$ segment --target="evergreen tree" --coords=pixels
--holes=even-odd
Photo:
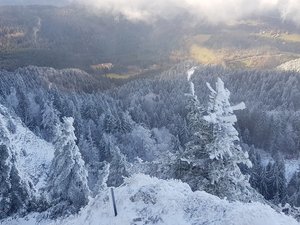
[[[211,127],[209,123],[204,120],[205,110],[200,104],[196,95],[189,95],[188,98],[187,111],[188,109],[187,119],[189,132],[191,135],[190,141],[186,145],[185,155],[188,161],[193,162],[191,161],[196,161],[204,157],[206,153],[205,150],[206,145],[211,141],[212,137]]]
[[[290,205],[298,207],[300,206],[300,172],[298,171],[296,172],[295,172],[291,180],[288,185],[287,190],[287,198]]]
[[[275,195],[276,191],[275,191],[271,188],[273,188],[273,179],[274,181],[273,172],[273,162],[270,161],[267,165],[265,169],[266,174],[265,179],[266,187],[267,189],[265,193],[264,192],[264,196],[267,200],[271,200],[274,195]]]
[[[283,157],[280,154],[276,154],[275,157],[275,161],[273,165],[272,172],[271,180],[272,180],[271,184],[271,188],[273,192],[273,196],[271,198],[274,200],[276,200],[275,203],[285,203],[286,197],[286,184],[287,182],[285,176],[285,166]]]
[[[53,105],[53,101],[46,101],[44,104],[44,105],[41,112],[42,114],[42,119],[41,124],[45,134],[45,139],[49,141],[53,141],[53,139],[55,136],[57,123],[59,123],[59,112],[55,109]]]
[[[115,117],[111,112],[109,109],[108,112],[105,113],[104,122],[104,129],[106,133],[113,133],[117,131],[118,127],[118,121]]]
[[[269,189],[268,182],[268,178],[267,174],[268,175],[267,171],[265,167],[262,167],[261,169],[260,176],[260,180],[258,188],[258,192],[262,194],[266,199],[267,197],[268,195],[269,197]]]
[[[127,133],[132,131],[134,124],[134,123],[128,111],[124,112],[126,113],[122,112],[120,116],[120,122],[118,127],[118,131],[122,133]]]
[[[64,213],[71,213],[78,212],[80,208],[88,203],[89,190],[87,182],[87,171],[85,170],[85,166],[78,148],[75,142],[76,138],[73,125],[74,119],[71,117],[64,117],[62,123],[57,131],[57,138],[55,142],[55,155],[51,167],[48,183],[48,190],[51,202],[55,205],[52,210],[52,216],[58,216]]]
[[[125,177],[129,175],[127,170],[128,166],[128,163],[124,154],[122,154],[119,148],[116,144],[111,135],[107,134],[103,134],[102,140],[105,146],[105,150],[107,154],[107,160],[110,164],[109,174],[107,182],[107,185],[116,187],[121,185],[123,182],[123,177]]]
[[[286,197],[287,201],[291,206],[296,207],[300,207],[300,171],[299,173],[300,169],[299,167],[296,172],[293,175],[291,179],[288,183],[286,191]]]
[[[254,188],[261,194],[265,197],[268,195],[268,186],[267,173],[266,169],[262,164],[260,155],[259,155],[254,147],[255,146],[251,146],[249,152],[249,157],[253,165],[250,171],[250,177],[249,181],[252,187]]]
[[[85,126],[85,135],[81,135],[78,142],[78,146],[82,155],[83,158],[86,164],[93,164],[93,162],[97,162],[101,160],[100,159],[99,152],[93,139],[91,129],[89,125]]]
[[[0,118],[0,219],[4,218],[11,215],[15,213],[21,213],[32,210],[35,206],[36,200],[32,188],[32,184],[31,184],[23,178],[21,176],[17,167],[17,164],[15,154],[12,150],[11,141],[9,136],[10,134],[5,125],[3,118]]]
[[[0,191],[1,189],[0,196],[0,219],[4,218],[10,214],[10,210],[11,206],[10,201],[11,203],[10,197],[11,181],[10,176],[12,167],[11,163],[12,159],[12,157],[10,153],[5,145],[0,145],[0,172],[1,170],[0,177]]]
[[[188,142],[189,138],[189,132],[187,124],[186,119],[181,120],[183,121],[178,121],[181,122],[178,126],[179,126],[179,129],[178,134],[180,142],[182,145],[183,146]]]
[[[260,181],[260,173],[262,168],[260,156],[259,155],[255,149],[253,145],[249,148],[249,158],[252,163],[253,166],[252,167],[250,170],[250,176],[249,181],[252,187],[256,189],[257,191]],[[246,143],[245,146],[247,146]]]
[[[193,67],[192,69],[188,71],[188,79],[190,87],[190,93],[186,94],[188,100],[186,108],[188,113],[187,114],[187,124],[188,132],[191,136],[185,146],[185,150],[177,161],[176,170],[177,177],[184,181],[189,183],[192,189],[201,189],[204,183],[208,182],[206,174],[207,174],[207,170],[208,156],[205,149],[207,144],[212,141],[212,136],[211,127],[208,122],[204,119],[204,115],[205,111],[201,105],[195,93],[193,81],[192,83],[191,78],[195,71]]]
[[[248,153],[243,151],[239,143],[238,133],[234,126],[237,121],[234,111],[246,108],[243,102],[236,106],[231,106],[229,101],[230,97],[230,92],[225,88],[222,80],[219,77],[216,83],[216,91],[207,82],[207,85],[211,92],[208,110],[208,115],[204,117],[206,121],[212,124],[213,128],[213,141],[207,145],[206,148],[210,160],[208,172],[208,176],[211,183],[211,192],[219,196],[223,196],[231,199],[247,201],[255,197],[256,193],[250,186],[247,176],[243,175],[239,167],[239,164],[244,164],[251,168],[252,164],[248,157]]]
[[[89,177],[92,176],[94,180],[93,183],[94,184],[90,184],[91,193],[94,198],[99,192],[100,192],[106,189],[107,187],[107,183],[110,172],[110,164],[105,161],[104,162],[100,162],[97,164],[92,168],[90,168],[89,173]],[[90,182],[91,179],[89,179],[89,184]]]
[[[6,100],[9,104],[12,107],[16,110],[19,104],[19,101],[17,96],[17,92],[15,88],[14,87],[10,87],[10,94],[6,96]]]

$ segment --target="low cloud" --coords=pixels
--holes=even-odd
[[[0,5],[51,5],[62,6],[68,4],[74,0],[0,0]]]
[[[94,7],[116,15],[122,15],[133,21],[143,21],[151,23],[161,18],[166,19],[171,19],[181,14],[185,14],[202,21],[214,24],[226,23],[259,15],[268,15],[271,13],[279,16],[282,20],[293,21],[295,24],[300,25],[300,0],[0,0],[0,5],[7,4],[39,4],[62,5],[74,2]]]
[[[120,14],[125,16],[130,20],[135,20],[139,21],[152,22],[160,18],[167,19],[171,19],[179,15],[184,13],[203,21],[213,24],[225,23],[257,15],[265,15],[269,13],[278,13],[283,20],[289,20],[294,22],[300,26],[300,0],[72,0],[75,2],[100,8],[100,9],[117,15]]]

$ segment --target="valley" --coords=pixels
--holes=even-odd
[[[79,68],[91,74],[99,75],[108,73],[108,77],[114,80],[120,78],[124,80],[158,69],[161,71],[185,60],[193,60],[204,65],[218,65],[233,69],[272,69],[288,61],[300,58],[300,49],[297,45],[300,40],[299,30],[294,27],[283,30],[281,25],[277,26],[274,21],[270,22],[265,19],[257,20],[251,19],[218,27],[208,27],[204,25],[186,26],[186,21],[178,22],[177,27],[171,26],[169,22],[165,22],[144,26],[140,23],[131,23],[122,18],[117,19],[107,15],[80,9],[75,6],[71,7],[27,6],[20,7],[2,6],[0,10],[0,69],[13,70],[27,65],[48,66],[58,69],[67,68]],[[110,63],[114,65],[109,71],[93,69],[93,65]],[[10,17],[11,14],[18,15],[17,17]]]

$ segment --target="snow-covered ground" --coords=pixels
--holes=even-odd
[[[8,132],[10,132],[9,136],[11,145],[16,157],[16,164],[22,179],[29,180],[33,183],[36,189],[38,189],[44,186],[46,176],[53,157],[54,157],[54,150],[53,145],[36,136],[36,135],[23,125],[21,121],[18,117],[11,115],[8,109],[1,105],[0,108],[0,119],[5,126],[11,126],[15,127]]]
[[[270,206],[259,203],[253,203],[229,202],[225,200],[201,191],[192,192],[188,185],[176,180],[172,180],[166,181],[139,174],[127,179],[123,185],[115,189],[115,192],[118,214],[115,218],[114,214],[109,189],[105,190],[88,204],[78,215],[67,218],[63,220],[54,221],[46,220],[39,220],[37,214],[32,214],[26,218],[5,220],[2,224],[11,225],[31,225],[35,224],[44,225],[57,225],[61,224],[68,225],[131,225],[154,224],[177,225],[200,225],[204,224],[223,225],[293,225],[300,224],[292,218],[274,211]]]
[[[280,65],[280,66],[277,67],[278,70],[289,71],[291,71],[300,72],[300,58],[298,59],[292,60]]]

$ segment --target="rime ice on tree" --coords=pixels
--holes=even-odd
[[[256,193],[250,186],[248,181],[248,177],[242,174],[238,165],[239,164],[244,164],[250,168],[252,165],[248,157],[248,153],[243,151],[239,143],[238,131],[235,129],[234,124],[238,121],[233,111],[244,109],[246,104],[242,103],[235,106],[231,106],[229,101],[230,97],[230,92],[225,88],[222,80],[219,77],[216,83],[216,89],[213,89],[210,84],[206,83],[211,92],[208,108],[208,115],[204,117],[205,120],[213,125],[213,141],[207,145],[206,150],[211,161],[209,167],[209,178],[215,190],[215,192],[230,198],[237,198],[244,201],[248,197],[253,196],[249,199],[256,197],[260,197]]]
[[[56,149],[54,158],[52,162],[51,171],[49,178],[48,188],[50,196],[52,202],[59,202],[59,204],[54,207],[54,213],[60,213],[66,207],[63,205],[72,205],[73,209],[69,209],[69,210],[77,212],[80,208],[88,203],[89,190],[87,182],[87,173],[85,169],[84,162],[81,157],[81,155],[75,141],[77,139],[74,133],[75,129],[73,125],[74,119],[71,117],[64,117],[63,122],[60,126],[57,132],[57,139],[55,143],[55,147]]]

